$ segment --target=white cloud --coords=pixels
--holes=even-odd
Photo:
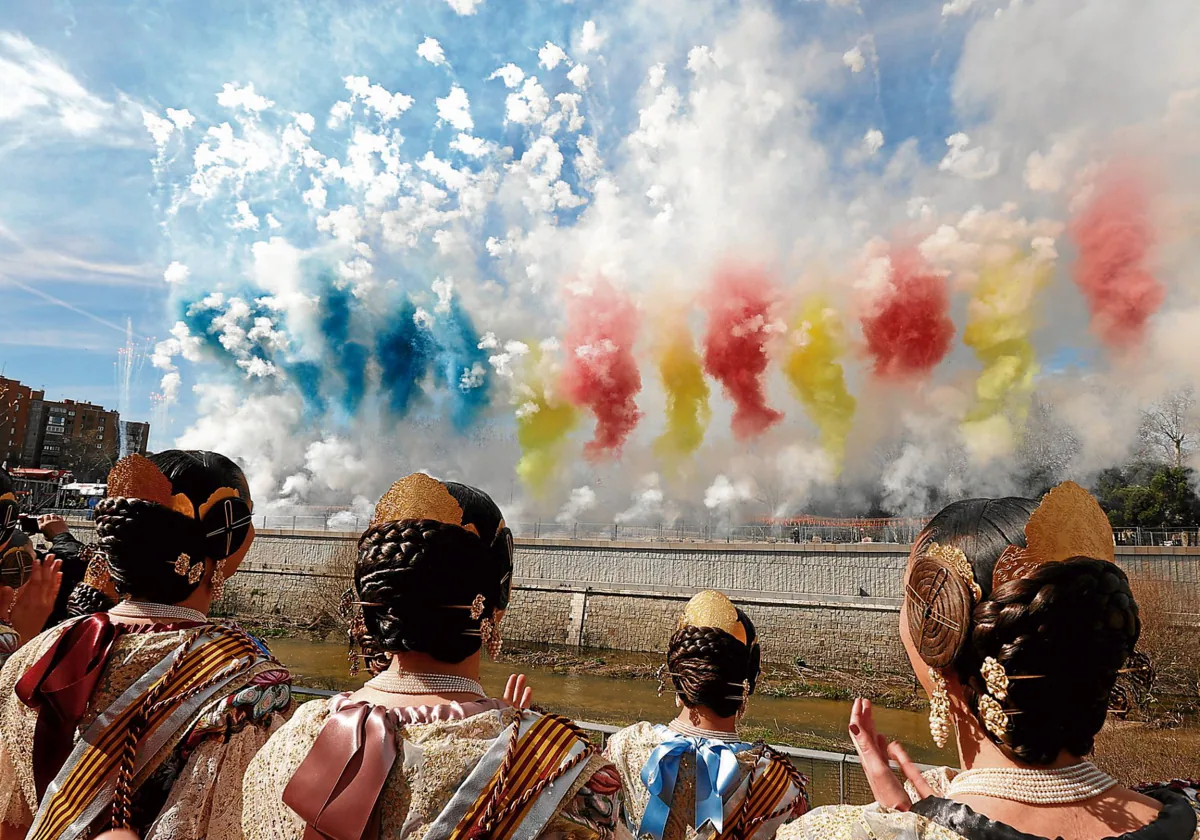
[[[587,89],[589,81],[589,69],[587,65],[583,64],[577,64],[567,74],[568,79],[579,89]]]
[[[232,228],[236,230],[258,230],[260,225],[260,221],[257,216],[253,213],[248,202],[244,200],[237,202],[235,210],[238,217],[231,224]]]
[[[597,31],[597,27],[594,21],[588,20],[583,25],[581,35],[579,41],[579,51],[584,54],[595,52],[601,47],[605,40],[605,36]]]
[[[455,12],[460,15],[467,16],[475,14],[479,6],[483,4],[484,0],[446,0],[447,5]]]
[[[539,64],[548,70],[552,70],[561,63],[568,60],[566,52],[559,46],[549,41],[547,41],[543,47],[538,51]]]
[[[163,274],[163,278],[166,283],[175,285],[186,283],[189,277],[190,272],[187,266],[177,261],[172,261]]]
[[[483,157],[488,153],[491,148],[492,144],[485,140],[465,133],[460,133],[450,144],[451,148],[469,156],[478,158]]]
[[[942,6],[941,15],[944,17],[961,16],[966,14],[974,5],[977,0],[950,0]]]
[[[417,55],[435,66],[442,65],[446,63],[444,52],[438,40],[431,37],[426,37],[422,43],[417,47]]]
[[[884,144],[884,135],[880,130],[873,128],[866,132],[863,138],[863,150],[869,155],[874,155],[881,149]]]
[[[225,83],[221,92],[216,95],[218,104],[229,109],[240,109],[255,113],[261,112],[273,106],[273,102],[255,92],[253,83],[242,86],[236,83]]]
[[[372,84],[366,76],[346,76],[344,82],[347,90],[351,92],[352,98],[363,102],[366,107],[375,111],[386,120],[394,119],[411,107],[414,101],[412,97],[401,93],[391,93],[378,84]]]
[[[1036,150],[1027,157],[1024,173],[1024,180],[1029,189],[1040,192],[1055,193],[1062,189],[1066,180],[1066,170],[1078,151],[1076,143],[1072,140],[1055,141],[1046,155]]]
[[[438,117],[460,131],[469,131],[473,128],[474,124],[470,114],[468,96],[464,88],[453,84],[450,94],[445,97],[436,99]]]
[[[123,98],[113,104],[93,94],[68,70],[62,60],[36,45],[19,33],[0,31],[0,125],[9,122],[24,122],[29,130],[55,130],[79,137],[85,136],[117,143],[129,142],[134,130],[142,124],[142,110]]]
[[[844,53],[842,59],[845,66],[855,73],[861,72],[865,67],[865,58],[860,47],[856,46]]]
[[[545,90],[539,83],[536,77],[526,78],[520,91],[509,94],[506,99],[506,121],[526,125],[534,125],[542,123],[548,115],[550,108],[550,99]]]
[[[946,171],[971,180],[982,180],[994,176],[999,170],[999,155],[996,151],[989,152],[980,146],[970,147],[970,137],[961,131],[947,138],[948,152],[939,164],[939,170]]]
[[[511,89],[517,87],[525,77],[524,71],[515,64],[509,63],[493,72],[488,78],[489,82],[498,78],[502,80],[506,87]]]

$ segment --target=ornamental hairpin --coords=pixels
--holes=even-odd
[[[470,608],[470,618],[473,620],[479,620],[483,614],[486,603],[485,595],[479,594],[474,599]]]
[[[186,553],[180,553],[177,557],[174,563],[174,570],[176,574],[182,577],[188,577],[190,573],[191,557]]]

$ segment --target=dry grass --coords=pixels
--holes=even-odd
[[[1110,720],[1097,738],[1093,759],[1096,764],[1126,784],[1164,781],[1174,778],[1200,776],[1200,730],[1193,728],[1159,728],[1149,724]]]
[[[1171,693],[1194,706],[1200,695],[1200,622],[1196,615],[1196,604],[1188,601],[1187,593],[1180,585],[1142,575],[1132,575],[1131,586],[1138,604],[1143,627],[1137,649],[1149,656],[1156,673],[1155,683],[1151,694]]]

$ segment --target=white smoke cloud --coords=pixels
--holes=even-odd
[[[595,492],[589,486],[577,487],[571,491],[567,501],[556,516],[556,521],[565,524],[577,521],[582,514],[595,508],[597,499]]]

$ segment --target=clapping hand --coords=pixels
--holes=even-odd
[[[921,798],[933,796],[933,790],[898,741],[889,743],[884,736],[876,732],[871,702],[863,697],[854,701],[849,726],[849,732],[862,763],[863,771],[878,803],[893,810],[906,811],[911,808],[911,801],[902,784],[893,773],[889,764],[889,758],[896,761],[902,772]]]
[[[508,679],[503,696],[504,700],[511,706],[519,710],[527,710],[532,704],[532,689],[526,685],[526,678],[524,674],[512,674]]]
[[[23,645],[42,631],[53,609],[62,582],[61,563],[51,554],[44,559],[34,558],[29,579],[17,592],[9,616],[9,621]]]

